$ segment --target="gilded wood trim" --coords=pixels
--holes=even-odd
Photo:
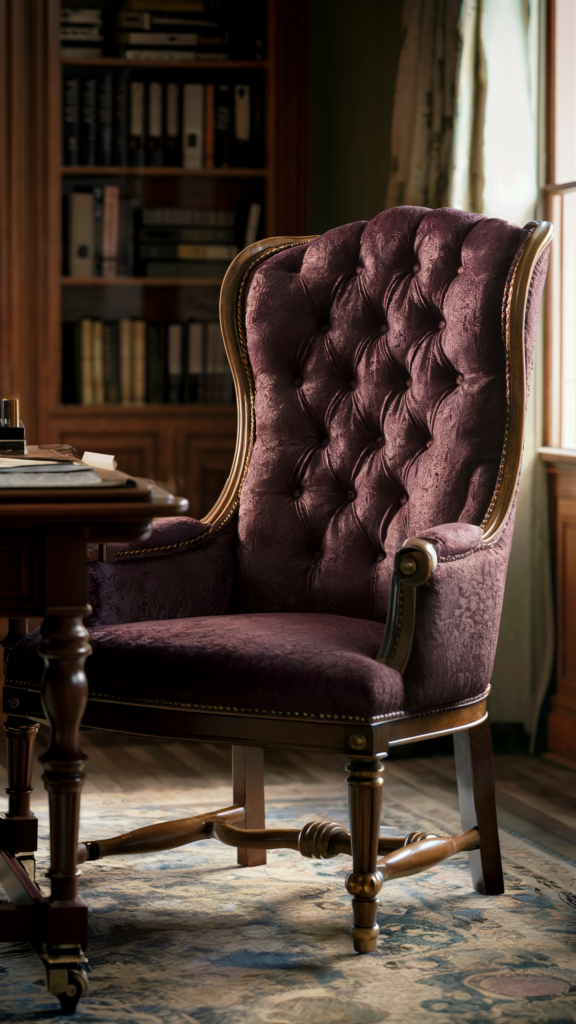
[[[231,518],[239,503],[241,488],[247,473],[255,437],[255,417],[254,412],[255,386],[248,355],[244,320],[246,291],[252,273],[259,265],[278,252],[303,244],[313,239],[315,235],[299,236],[273,237],[256,242],[242,251],[230,265],[223,281],[220,299],[220,320],[224,342],[233,377],[236,394],[238,420],[236,446],[231,471],[219,499],[202,521],[208,523],[212,530],[219,529]]]
[[[523,447],[526,398],[525,337],[525,318],[532,277],[539,259],[552,240],[553,226],[548,221],[533,222],[534,229],[528,238],[515,269],[509,289],[506,313],[506,346],[509,380],[509,392],[507,421],[499,480],[483,526],[483,545],[496,543],[504,528],[514,501],[520,471]]]

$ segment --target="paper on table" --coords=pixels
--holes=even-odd
[[[85,463],[96,468],[114,470],[117,465],[113,456],[105,454],[90,452],[85,452],[81,460]]]
[[[60,464],[56,460],[36,459],[33,460],[16,458],[0,457],[0,468],[12,468],[22,466],[28,466],[32,463],[34,465],[56,465]]]

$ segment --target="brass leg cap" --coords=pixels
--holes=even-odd
[[[349,929],[353,939],[355,952],[362,953],[368,953],[376,951],[379,932],[379,925],[374,925],[376,926],[364,928],[353,926]]]

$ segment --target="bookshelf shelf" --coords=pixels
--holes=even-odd
[[[232,403],[215,403],[191,402],[189,403],[166,403],[158,404],[150,403],[126,405],[110,403],[94,405],[84,405],[72,403],[66,404],[61,404],[57,411],[59,417],[90,417],[96,415],[106,416],[113,412],[114,417],[121,416],[125,418],[144,417],[150,416],[170,418],[175,415],[183,417],[194,415],[198,417],[220,413],[236,416],[236,405]]]
[[[61,57],[62,66],[127,67],[158,68],[172,69],[170,68],[235,70],[269,70],[270,66],[269,61],[253,60],[228,60],[220,61],[208,60],[186,61],[169,61],[137,60],[122,58],[103,57],[95,58],[71,58]]]
[[[61,283],[66,286],[103,286],[108,287],[113,286],[178,287],[220,287],[222,283],[222,278],[179,278],[125,277],[105,278],[101,277],[73,278],[66,276],[62,276]]]
[[[229,168],[213,168],[191,169],[179,167],[156,167],[110,166],[62,165],[61,174],[69,176],[120,176],[129,175],[159,177],[213,177],[236,178],[256,178],[269,177],[269,168]]]

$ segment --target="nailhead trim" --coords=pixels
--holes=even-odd
[[[490,689],[489,685],[486,690],[480,695],[447,705],[426,710],[413,715],[409,715],[402,711],[397,711],[367,719],[359,716],[328,714],[315,714],[311,712],[303,712],[273,711],[262,709],[249,709],[230,706],[197,704],[171,701],[160,701],[151,699],[141,698],[134,705],[147,704],[158,707],[174,707],[206,711],[221,711],[230,712],[241,715],[272,715],[287,719],[298,718],[307,718],[313,721],[324,721],[357,722],[361,724],[372,725],[396,719],[419,717],[474,704],[488,696]],[[111,695],[91,692],[89,698],[104,700],[129,706],[133,702]],[[5,680],[5,685],[20,686],[41,691],[37,684],[9,678]]]
[[[210,531],[209,526],[205,531],[197,537],[193,538],[189,540],[171,544],[157,546],[152,548],[130,549],[116,553],[116,557],[127,556],[132,556],[142,554],[149,554],[161,551],[173,550],[177,548],[185,548],[193,546],[201,540],[205,539]]]

